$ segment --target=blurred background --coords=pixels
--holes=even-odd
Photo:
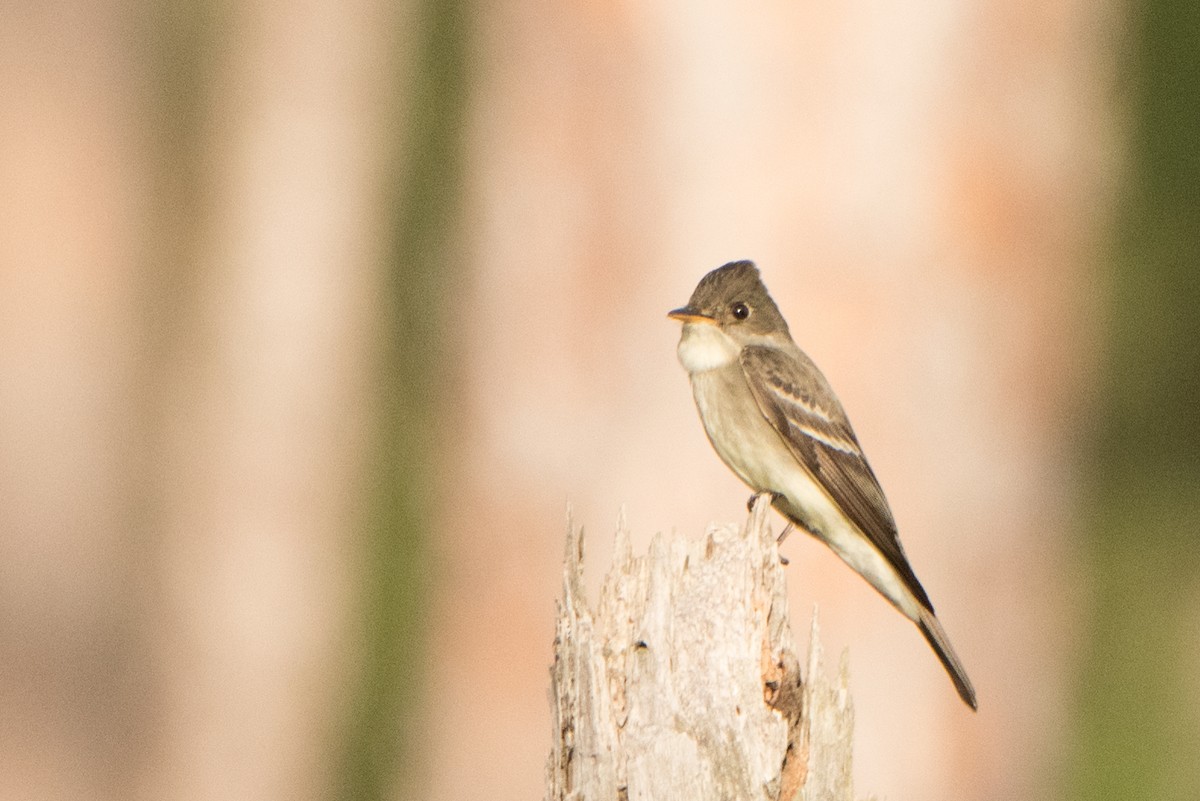
[[[541,797],[551,731],[546,688],[568,504],[587,534],[589,582],[599,586],[621,508],[640,549],[660,530],[700,537],[708,522],[742,521],[747,493],[709,450],[674,352],[679,326],[665,318],[707,271],[731,259],[754,258],[799,341],[837,388],[894,508],[907,550],[977,685],[981,711],[967,712],[918,633],[820,545],[800,536],[788,541],[794,621],[804,642],[810,608],[819,604],[827,652],[850,651],[858,793],[893,799],[1192,799],[1200,795],[1200,400],[1200,5],[1193,2],[903,3],[720,5],[355,0],[269,3],[16,1],[0,9],[0,799],[496,799]]]

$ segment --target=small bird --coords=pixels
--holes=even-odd
[[[690,377],[695,401],[709,440],[724,463],[753,490],[771,494],[773,507],[790,523],[820,539],[919,628],[946,669],[964,703],[977,710],[974,688],[906,557],[888,504],[840,403],[822,373],[792,339],[787,324],[761,280],[753,261],[736,261],[713,270],[701,280],[686,306],[669,312],[668,316],[683,323],[677,356]]]

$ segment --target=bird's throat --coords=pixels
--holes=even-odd
[[[682,334],[677,350],[679,361],[690,375],[724,367],[736,359],[740,350],[738,345],[716,325],[708,323],[688,323],[683,326]]]

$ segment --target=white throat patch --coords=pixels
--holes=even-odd
[[[679,361],[689,374],[704,372],[725,366],[737,358],[740,350],[739,346],[716,325],[708,323],[687,323],[683,325],[682,335],[677,350]]]

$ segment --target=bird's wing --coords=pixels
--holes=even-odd
[[[817,368],[802,351],[785,352],[777,348],[762,346],[747,346],[742,349],[740,359],[744,374],[761,412],[781,436],[797,459],[842,511],[892,565],[919,602],[932,612],[932,605],[909,564],[899,540],[895,522],[881,488],[863,453],[840,403]]]

